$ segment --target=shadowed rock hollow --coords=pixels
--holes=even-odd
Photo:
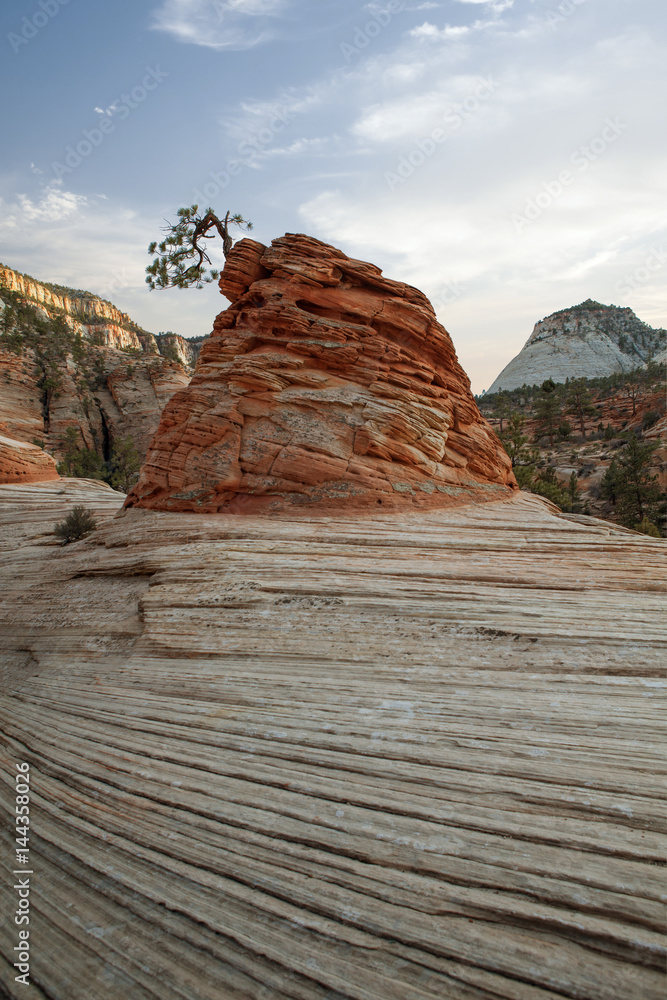
[[[497,499],[511,495],[515,483],[508,459],[493,431],[480,415],[447,331],[438,323],[429,300],[416,288],[384,278],[376,266],[349,258],[340,251],[308,236],[288,234],[269,246],[245,238],[230,253],[219,286],[233,304],[216,318],[212,336],[204,344],[192,383],[172,397],[163,414],[138,483],[126,504],[161,510],[270,512],[304,502],[310,508],[386,506],[446,506],[459,499]]]

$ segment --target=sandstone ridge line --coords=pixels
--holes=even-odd
[[[509,461],[492,429],[480,415],[447,331],[438,323],[428,298],[411,286],[384,278],[376,266],[350,258],[340,251],[308,236],[289,234],[267,246],[249,239],[240,240],[229,254],[219,287],[233,304],[216,318],[212,336],[204,342],[191,384],[174,395],[165,408],[139,479],[126,504],[167,511],[270,513],[285,509],[307,510],[436,507],[463,501],[507,498],[517,488]]]

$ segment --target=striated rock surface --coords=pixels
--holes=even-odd
[[[174,393],[188,384],[189,375],[182,365],[157,356],[128,357],[126,353],[109,348],[91,347],[85,362],[74,360],[71,356],[63,357],[58,366],[58,387],[51,395],[43,390],[44,374],[32,349],[25,349],[21,355],[0,349],[0,432],[20,442],[45,448],[44,467],[62,459],[65,434],[69,426],[76,429],[78,446],[93,450],[106,459],[117,442],[130,435],[140,456],[145,456],[150,441],[158,426],[163,408]],[[0,482],[12,482],[4,477],[0,470]]]
[[[284,504],[347,505],[445,505],[461,495],[499,497],[516,487],[508,459],[493,431],[479,413],[447,332],[439,325],[428,299],[416,288],[384,278],[379,269],[305,235],[287,235],[266,246],[245,238],[230,252],[219,286],[233,304],[215,320],[213,335],[204,343],[191,384],[173,397],[164,412],[139,480],[127,503],[162,510],[279,510]]]
[[[94,369],[86,374],[71,358],[62,368],[62,385],[50,401],[45,436],[45,446],[57,456],[61,455],[63,439],[68,426],[77,428],[81,446],[94,450],[107,459],[115,442],[130,434],[140,455],[145,455],[152,437],[156,430],[164,407],[173,394],[188,384],[190,377],[180,364],[155,356],[130,358],[124,353],[108,348],[95,349]]]
[[[33,352],[26,352],[19,354],[3,349],[0,338],[0,425],[9,436],[24,442],[44,441],[44,414],[43,393],[38,384],[39,376],[37,372]]]
[[[128,510],[114,518],[124,498],[96,484],[70,480],[41,486],[0,487],[0,767],[0,864],[6,914],[15,910],[13,775],[18,762],[30,764],[31,987],[15,983],[11,961],[18,930],[10,919],[0,921],[0,994],[15,1000],[578,1000],[663,1000],[665,983],[664,864],[664,605],[666,544],[588,517],[557,516],[537,497],[389,516],[270,518]],[[101,528],[88,539],[62,548],[49,533],[76,502],[92,508]]]
[[[667,330],[655,329],[640,321],[631,309],[605,305],[588,300],[578,306],[557,312],[537,323],[530,337],[520,352],[503,370],[490,387],[487,394],[538,384],[549,378],[558,383],[564,383],[567,379],[601,377],[642,367],[651,358],[664,351],[667,344]]]
[[[59,479],[55,460],[39,446],[10,438],[3,434],[4,427],[0,423],[0,483],[29,483]]]
[[[155,335],[144,330],[127,315],[119,310],[110,302],[92,293],[40,281],[0,264],[0,289],[16,294],[36,308],[40,316],[47,320],[56,316],[64,317],[70,328],[95,344],[120,350],[132,350],[143,353],[161,355],[165,352],[175,360],[179,360],[188,367],[193,367],[200,349],[201,339],[191,341],[173,333]],[[6,304],[0,300],[0,316]]]

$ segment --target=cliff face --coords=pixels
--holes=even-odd
[[[63,444],[68,428],[76,429],[75,445],[96,452],[101,459],[108,460],[116,443],[129,435],[143,459],[167,399],[189,382],[191,366],[199,350],[199,342],[193,345],[174,334],[153,335],[144,331],[111,304],[88,294],[52,287],[5,268],[0,268],[0,482],[20,482],[55,476],[55,463],[63,457]],[[31,449],[44,449],[40,457]]]
[[[519,354],[506,366],[488,390],[488,394],[540,383],[549,378],[562,384],[569,378],[593,378],[636,369],[664,350],[667,343],[667,330],[652,328],[640,321],[631,309],[604,305],[588,300],[579,306],[557,312],[537,323],[530,337]]]
[[[212,336],[204,343],[192,383],[169,401],[129,504],[167,510],[279,509],[283,502],[326,506],[356,503],[443,505],[470,490],[488,498],[508,493],[515,484],[507,455],[479,413],[447,332],[439,325],[427,297],[413,287],[386,279],[374,265],[348,258],[343,252],[304,235],[287,235],[266,246],[246,238],[230,252],[219,286],[233,304],[216,318]]]
[[[97,345],[122,349],[133,349],[139,352],[160,355],[170,348],[168,354],[188,367],[193,367],[200,348],[200,341],[192,342],[175,334],[155,335],[141,329],[127,314],[123,313],[110,303],[91,293],[67,288],[42,282],[0,264],[0,287],[16,294],[39,309],[43,318],[52,318],[56,315],[63,315],[71,329]]]
[[[33,483],[59,479],[55,460],[40,447],[30,443],[9,438],[0,433],[0,484],[21,483]]]
[[[75,428],[77,446],[95,451],[104,459],[108,459],[114,443],[129,435],[141,456],[145,455],[152,436],[157,428],[162,410],[171,396],[189,383],[189,375],[180,364],[154,356],[128,359],[127,355],[111,348],[92,348],[92,363],[86,367],[67,356],[58,367],[58,389],[50,396],[44,391],[42,373],[32,350],[19,355],[0,349],[0,433],[24,443],[38,444],[57,460],[62,459],[64,438],[69,427]],[[9,457],[5,454],[4,474],[0,468],[0,482],[21,481],[7,476]],[[5,450],[0,441],[0,454]]]

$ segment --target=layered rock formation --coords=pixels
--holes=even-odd
[[[579,1000],[661,1000],[664,996],[664,818],[660,809],[663,746],[665,543],[591,519],[557,516],[536,496],[446,510],[359,517],[246,517],[128,510],[114,518],[125,498],[96,484],[65,480],[50,487],[0,486],[0,768],[0,864],[6,914],[16,909],[13,776],[22,761],[30,766],[31,987],[14,982],[17,929],[11,919],[0,921],[0,994],[13,1000]],[[61,548],[51,527],[81,502],[93,511],[101,528],[86,540]]]
[[[401,504],[444,505],[463,495],[493,498],[507,494],[515,485],[508,458],[495,435],[479,413],[447,332],[439,325],[427,297],[413,287],[384,278],[379,269],[304,235],[287,235],[266,246],[245,238],[230,252],[219,286],[233,304],[215,320],[213,335],[204,343],[191,384],[173,397],[164,412],[139,480],[127,503],[162,510],[279,510],[283,504]]]
[[[48,319],[58,316],[63,316],[71,329],[97,345],[123,350],[131,349],[138,352],[159,355],[164,353],[189,367],[193,367],[199,352],[201,340],[189,340],[172,333],[156,335],[144,330],[127,315],[119,310],[111,303],[92,293],[43,282],[0,264],[0,289],[19,295],[21,299],[35,306],[42,317]],[[0,315],[5,307],[0,295]]]
[[[520,352],[503,370],[488,390],[488,394],[541,383],[549,378],[558,383],[564,383],[567,379],[601,377],[642,367],[648,360],[664,351],[667,344],[667,330],[652,328],[638,319],[631,309],[605,305],[588,300],[578,306],[554,313],[536,324],[530,337]]]
[[[154,336],[145,332],[112,305],[92,295],[41,283],[0,265],[0,433],[20,443],[42,446],[46,452],[38,461],[32,452],[4,448],[0,482],[19,481],[26,473],[23,462],[16,463],[17,454],[23,459],[30,454],[30,464],[51,473],[63,455],[63,442],[68,428],[75,428],[77,446],[96,452],[107,461],[116,443],[129,435],[142,459],[158,424],[163,407],[174,392],[188,384],[199,346],[170,333]]]
[[[2,435],[3,428],[0,423],[0,483],[31,483],[59,479],[55,460],[40,447],[34,444],[16,440]]]
[[[58,371],[58,389],[48,396],[43,387],[43,373],[36,361],[34,351],[28,349],[21,354],[0,350],[0,432],[20,442],[45,448],[42,466],[46,468],[62,458],[64,437],[69,427],[76,429],[78,446],[95,451],[103,458],[108,458],[115,443],[130,435],[138,452],[143,457],[157,428],[163,408],[174,393],[188,384],[189,375],[182,365],[154,356],[129,357],[126,353],[109,348],[91,348],[86,364],[76,361],[70,356],[63,359]],[[0,482],[17,481],[7,479],[0,470]]]

